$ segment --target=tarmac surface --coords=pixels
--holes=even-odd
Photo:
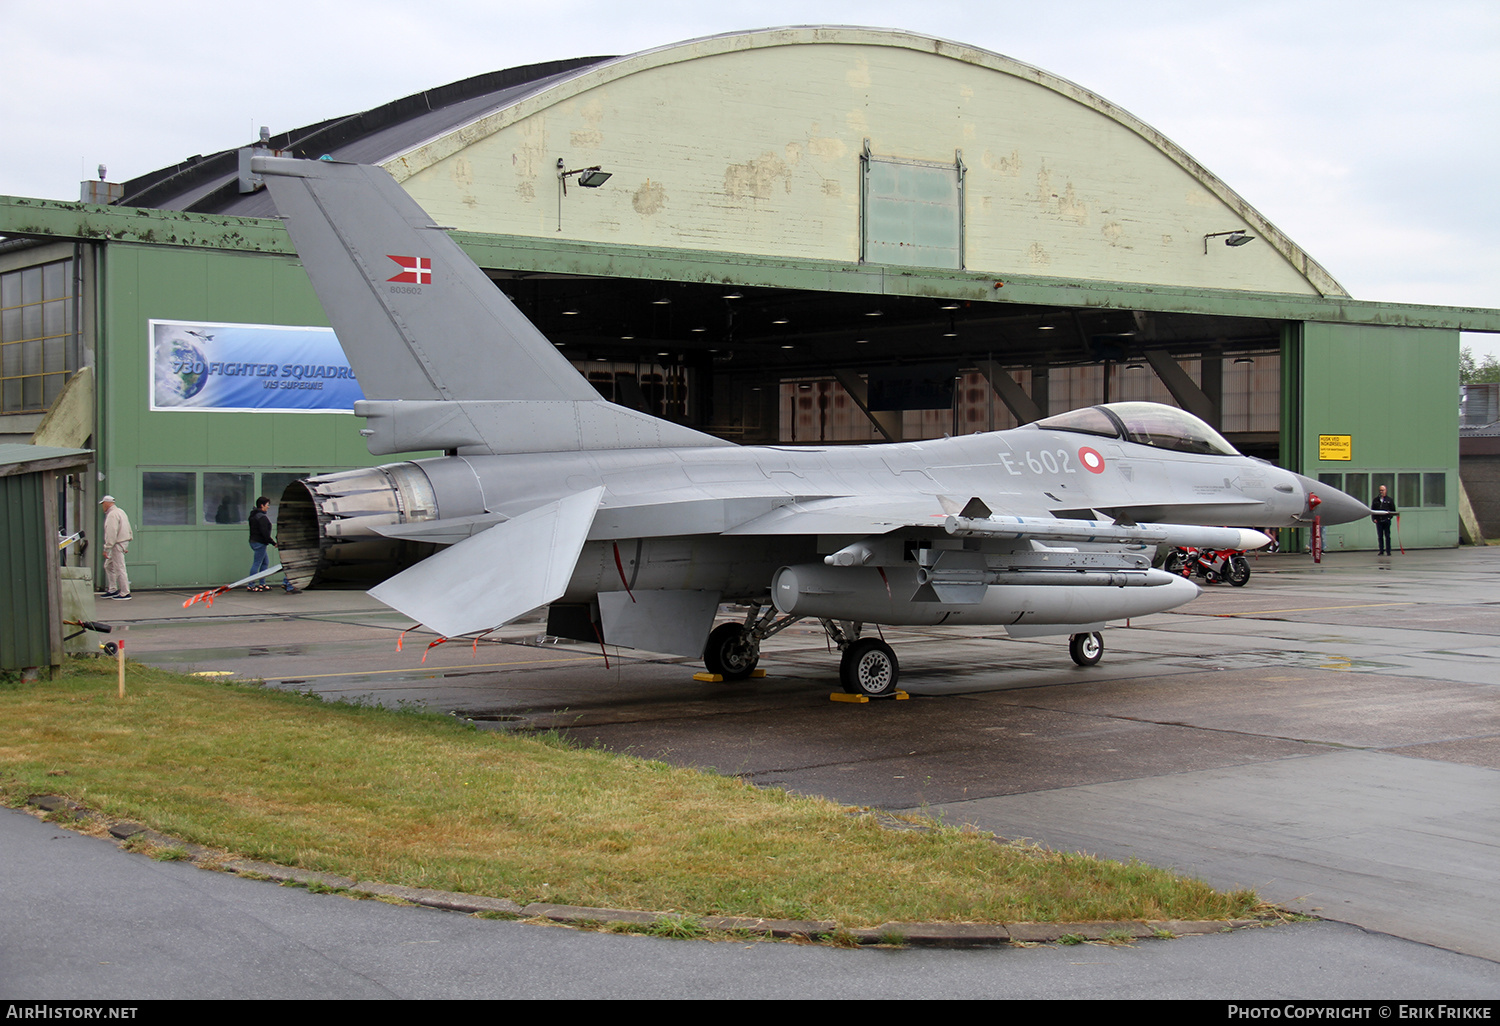
[[[549,927],[346,898],[201,870],[186,862],[158,862],[10,809],[0,811],[0,1002],[66,1001],[87,1006],[101,999],[127,1004],[142,999],[516,999],[765,998],[930,1000],[964,998],[1437,999],[1492,1000],[1497,990],[1495,964],[1335,923],[1319,922],[1118,946],[1052,945],[965,950],[841,948],[790,944],[684,941]]]
[[[1268,900],[1382,935],[1409,953],[1390,964],[1419,965],[1418,951],[1441,949],[1464,956],[1461,977],[1500,996],[1500,672],[1500,549],[1461,549],[1382,557],[1367,553],[1260,557],[1247,587],[1213,586],[1189,606],[1106,631],[1104,662],[1086,670],[1070,663],[1064,638],[1010,641],[1001,629],[887,630],[910,700],[853,705],[828,701],[837,684],[837,660],[816,624],[798,625],[768,642],[761,661],[767,678],[731,685],[695,682],[696,663],[539,638],[540,622],[512,624],[492,642],[425,647],[433,636],[414,630],[397,640],[410,622],[356,591],[236,593],[184,610],[185,592],[138,593],[130,603],[100,602],[96,617],[115,624],[131,658],[179,670],[233,675],[322,696],[419,704],[460,714],[492,729],[564,728],[586,743],[740,775],[759,783],[892,810],[914,810],[1059,847],[1171,866],[1223,887],[1253,886]],[[1310,929],[1294,926],[1256,932],[1272,947]],[[1405,993],[1406,979],[1381,965],[1387,993]]]

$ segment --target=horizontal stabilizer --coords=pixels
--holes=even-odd
[[[439,552],[369,591],[373,597],[448,637],[487,631],[557,599],[565,592],[603,494],[603,488],[593,488],[538,507]]]

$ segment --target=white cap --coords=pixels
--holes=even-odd
[[[116,502],[115,498],[111,495],[106,495],[100,500],[99,504],[102,504],[106,502]]]

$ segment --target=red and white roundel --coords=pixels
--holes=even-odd
[[[1090,472],[1096,474],[1102,473],[1105,468],[1105,460],[1098,451],[1090,447],[1085,446],[1078,450],[1078,457],[1084,468]]]

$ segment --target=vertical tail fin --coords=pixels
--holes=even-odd
[[[256,156],[251,167],[263,176],[367,400],[354,411],[367,418],[369,451],[379,454],[434,448],[487,452],[522,452],[729,444],[708,435],[606,402],[409,195],[381,167]]]
[[[367,165],[257,157],[253,169],[264,176],[290,235],[368,399],[445,400],[482,399],[592,400],[598,395],[459,247],[383,169]]]

